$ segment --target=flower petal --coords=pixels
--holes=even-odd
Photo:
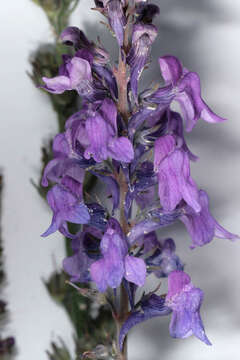
[[[124,32],[124,27],[126,24],[126,19],[124,15],[121,2],[118,0],[109,0],[107,3],[107,7],[109,19],[110,24],[115,34],[118,41],[120,48],[123,44]]]
[[[100,110],[102,116],[109,125],[109,132],[111,136],[113,136],[117,135],[117,109],[113,101],[107,98],[103,100]]]
[[[82,31],[78,28],[73,26],[68,26],[70,27],[65,28],[62,33],[61,32],[60,38],[64,44],[74,46],[75,48],[79,48],[85,46],[89,47],[90,45],[90,43]]]
[[[86,224],[90,221],[90,217],[89,212],[87,207],[84,203],[80,203],[75,205],[69,209],[66,209],[66,211],[61,211],[61,214],[64,220],[74,223],[79,224]]]
[[[140,258],[135,258],[137,257],[127,255],[125,258],[125,273],[124,277],[130,282],[134,283],[139,286],[143,286],[145,284],[146,276],[146,266],[144,260]]]
[[[107,159],[108,155],[107,147],[108,137],[109,136],[107,127],[106,123],[103,118],[99,115],[97,115],[93,117],[89,117],[86,122],[86,129],[88,136],[90,144],[88,148],[85,150],[84,157],[89,160],[91,156],[92,156],[96,162],[100,162]]]
[[[168,292],[167,297],[166,299],[170,298],[179,293],[183,290],[186,285],[190,284],[191,280],[190,276],[186,273],[182,271],[174,271],[170,273],[168,277]]]
[[[95,282],[100,292],[105,292],[107,289],[108,285],[107,278],[108,280],[107,275],[106,273],[107,269],[105,265],[105,259],[103,258],[91,264],[90,269],[91,278],[93,282]]]
[[[57,213],[53,215],[52,221],[49,227],[41,236],[42,237],[46,237],[57,231],[60,227],[63,221],[62,220],[61,215],[60,217],[59,213]]]
[[[148,219],[146,219],[140,222],[134,226],[128,234],[128,241],[131,245],[135,243],[142,235],[147,235],[147,234],[160,228],[171,224],[176,221],[176,220],[180,215],[179,211],[167,212],[162,211],[162,209],[159,209],[158,214],[149,214],[149,217],[153,219],[154,220]]]
[[[173,135],[165,135],[156,140],[154,144],[154,169],[157,173],[159,166],[165,157],[174,151],[174,150],[176,146],[176,141]]]
[[[132,144],[128,138],[124,137],[120,137],[118,138],[113,138],[108,144],[108,150],[109,156],[118,161],[129,163],[133,160],[134,156],[134,150]]]
[[[183,73],[183,69],[182,65],[178,59],[174,56],[168,55],[159,58],[159,63],[162,75],[165,81],[166,85],[167,85],[171,84],[176,85],[178,81],[181,77]]]
[[[87,81],[91,82],[92,78],[91,69],[89,62],[87,60],[77,57],[73,57],[71,61],[67,66],[71,83],[71,88],[74,89],[78,89],[81,84],[81,82],[87,82]]]
[[[71,90],[71,84],[70,79],[66,76],[60,76],[62,75],[51,78],[44,77],[42,78],[43,82],[47,85],[41,87],[43,88],[49,92],[52,93],[57,94],[61,94],[67,90]]]

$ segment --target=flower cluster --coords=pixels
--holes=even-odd
[[[168,55],[159,58],[160,71],[164,81],[163,85],[148,86],[142,93],[138,91],[141,74],[149,63],[151,46],[157,35],[157,29],[152,23],[155,16],[159,14],[159,8],[147,1],[107,0],[95,1],[95,9],[107,18],[111,32],[115,34],[119,47],[119,66],[112,65],[107,50],[88,40],[82,31],[75,27],[68,27],[61,35],[62,41],[73,48],[73,56],[65,55],[57,77],[43,79],[43,88],[52,93],[58,94],[68,91],[76,91],[82,99],[81,109],[67,120],[64,132],[56,136],[53,142],[54,159],[49,162],[45,169],[42,181],[43,186],[53,185],[46,196],[53,213],[52,223],[43,236],[48,235],[58,230],[71,240],[73,255],[64,260],[63,266],[73,282],[93,282],[99,291],[108,293],[117,319],[121,315],[125,321],[120,332],[119,343],[122,348],[126,334],[133,326],[154,316],[172,315],[169,333],[174,337],[184,338],[193,334],[206,343],[211,344],[205,334],[199,311],[203,298],[203,292],[192,284],[190,278],[184,271],[183,263],[175,253],[175,245],[172,239],[159,240],[156,231],[179,220],[183,222],[192,240],[192,248],[209,243],[215,237],[233,239],[238,237],[221,227],[210,213],[208,196],[205,191],[199,189],[190,172],[190,162],[198,159],[190,150],[184,138],[184,130],[190,132],[200,118],[213,124],[224,120],[213,112],[202,99],[199,76],[194,72],[187,70],[176,57]],[[87,171],[106,185],[111,201],[92,203],[84,192],[84,181]],[[152,273],[159,278],[168,277],[168,295],[144,294],[139,302],[134,301],[136,290],[144,285],[148,276]],[[131,312],[125,309],[125,314],[117,314],[117,290],[120,286],[128,296]],[[78,231],[73,234],[69,231],[69,223],[79,224]],[[172,111],[172,102],[179,102],[181,114]]]

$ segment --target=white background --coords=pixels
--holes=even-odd
[[[61,262],[64,254],[63,242],[58,234],[46,239],[40,238],[40,234],[47,228],[50,220],[50,213],[30,183],[30,178],[37,179],[40,168],[40,148],[44,140],[56,132],[55,116],[45,96],[35,89],[26,74],[29,54],[42,42],[51,41],[51,33],[44,15],[30,0],[7,0],[0,3],[1,85],[0,162],[5,177],[3,219],[3,234],[5,245],[8,284],[5,291],[11,311],[11,321],[5,333],[16,336],[19,353],[17,359],[22,360],[47,360],[45,352],[51,341],[61,335],[72,348],[72,329],[64,312],[49,299],[42,282]],[[240,85],[240,49],[239,45],[240,31],[240,2],[236,0],[161,0],[161,15],[158,21],[160,35],[154,46],[154,57],[169,54],[177,55],[189,69],[199,72],[202,82],[202,95],[218,114],[229,119],[225,124],[211,125],[201,121],[188,138],[191,149],[200,156],[200,161],[192,166],[192,173],[200,187],[208,191],[211,198],[211,209],[216,218],[229,230],[240,233],[239,185],[240,175],[240,123]],[[168,333],[168,319],[155,319],[138,327],[130,336],[129,360],[213,360],[238,359],[240,355],[240,260],[240,243],[216,239],[211,244],[193,251],[189,249],[190,240],[182,225],[164,231],[162,236],[171,235],[176,239],[178,251],[195,284],[205,291],[205,299],[202,314],[207,333],[214,346],[208,347],[193,337],[185,340],[172,340]],[[95,13],[89,11],[92,0],[82,0],[71,22],[87,30],[87,35],[94,40],[101,30]],[[153,70],[149,75],[149,79],[155,79],[159,74],[155,57]],[[103,37],[110,43],[109,36]]]

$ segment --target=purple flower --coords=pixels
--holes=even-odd
[[[203,246],[211,241],[215,235],[218,238],[227,239],[231,240],[239,238],[239,236],[231,233],[224,229],[213,217],[210,213],[209,208],[209,200],[208,196],[206,192],[200,189],[199,194],[199,201],[201,206],[201,210],[199,213],[195,213],[191,207],[187,206],[184,212],[180,219],[185,225],[192,239],[192,243],[191,248],[194,248],[198,246]]]
[[[66,140],[69,146],[67,156],[74,159],[80,160],[85,159],[85,163],[87,160],[83,157],[85,149],[90,145],[90,140],[89,140],[86,128],[86,122],[89,117],[92,116],[99,107],[100,106],[99,101],[92,103],[85,103],[81,110],[71,116],[66,122],[65,126],[66,130],[65,134]]]
[[[126,19],[124,14],[122,5],[123,1],[121,0],[103,0],[104,5],[108,14],[109,23],[117,38],[120,48],[123,44],[124,36],[124,27],[126,24]]]
[[[166,298],[165,305],[170,308],[173,312],[170,324],[170,335],[175,338],[185,338],[194,335],[208,345],[212,345],[206,336],[200,315],[200,309],[203,299],[203,292],[201,289],[194,287],[188,274],[182,271],[174,271],[169,274],[168,279],[168,293]]]
[[[199,118],[211,123],[223,122],[225,119],[218,116],[206,105],[201,96],[201,91],[200,80],[198,74],[194,72],[191,72],[184,68],[178,59],[173,56],[167,55],[159,58],[159,63],[163,77],[165,81],[166,87],[160,88],[149,97],[148,101],[162,104],[163,109],[169,107],[173,100],[177,101],[180,105],[186,124],[186,130],[191,131]]]
[[[100,204],[96,203],[92,203],[87,205],[89,212],[90,216],[90,220],[88,224],[88,225],[96,228],[102,230],[100,231],[105,231],[107,223],[106,214],[105,210]]]
[[[121,328],[119,337],[119,341],[120,349],[122,349],[125,337],[130,330],[135,326],[139,324],[155,317],[164,316],[171,314],[171,309],[165,305],[165,301],[164,297],[158,296],[155,294],[150,294],[152,295],[147,295],[141,300],[139,305],[141,308],[140,310],[131,312],[129,316]]]
[[[135,3],[137,3],[136,11],[138,16],[137,19],[138,22],[142,22],[147,24],[151,24],[152,22],[154,17],[160,13],[160,10],[158,6],[154,4],[150,4],[141,0],[142,1],[137,1],[135,0]]]
[[[48,236],[58,230],[60,227],[65,225],[67,221],[78,224],[87,224],[90,219],[89,211],[85,204],[81,201],[69,191],[60,185],[56,185],[48,191],[47,198],[48,203],[52,210],[53,214],[52,222],[50,226],[42,235],[44,237]]]
[[[138,103],[138,82],[142,72],[148,60],[151,46],[155,39],[157,35],[157,30],[155,26],[150,24],[136,24],[133,28],[132,43],[132,47],[128,56],[127,60],[131,68],[131,81],[130,79],[132,93],[133,93],[134,100]]]
[[[190,163],[188,154],[181,149],[178,149],[175,144],[175,138],[170,135],[160,137],[155,143],[154,154],[154,166],[158,176],[160,201],[165,211],[173,211],[182,199],[197,212],[201,211],[201,206],[199,202],[199,196],[197,187],[190,175]]]
[[[125,5],[125,0],[95,0],[95,4],[98,10],[105,15],[108,19],[113,32],[114,32],[118,42],[120,48],[123,44],[124,36],[124,28],[126,24],[126,18],[124,14],[123,8],[126,4]]]
[[[73,46],[77,50],[84,49],[88,50],[91,54],[93,58],[92,60],[93,64],[98,65],[103,65],[109,62],[109,55],[106,51],[106,50],[89,41],[85,35],[83,31],[76,27],[70,26],[63,30],[63,31],[60,36],[60,38],[65,45]]]
[[[53,158],[45,168],[42,180],[42,186],[53,186],[47,195],[47,201],[53,213],[51,224],[42,236],[46,236],[58,230],[71,241],[72,253],[63,260],[63,268],[73,282],[92,282],[99,292],[107,292],[107,298],[111,303],[114,317],[121,322],[118,355],[122,350],[126,335],[133,326],[154,317],[172,314],[170,325],[170,335],[178,339],[194,335],[210,346],[200,315],[200,309],[203,299],[203,292],[192,284],[189,276],[183,271],[184,266],[177,254],[174,241],[170,238],[159,241],[156,232],[160,228],[170,225],[179,219],[184,223],[192,238],[192,248],[206,244],[215,237],[233,239],[238,237],[222,228],[209,212],[208,197],[204,191],[199,191],[190,173],[190,160],[194,161],[198,158],[190,152],[184,137],[184,123],[188,132],[192,130],[199,118],[211,123],[224,121],[213,112],[202,99],[199,76],[183,67],[175,56],[163,56],[158,59],[164,83],[163,87],[153,84],[139,94],[139,82],[142,73],[149,63],[151,47],[157,36],[157,29],[152,23],[160,8],[148,0],[94,0],[97,11],[106,18],[108,28],[118,41],[119,59],[117,66],[109,54],[101,45],[100,38],[96,44],[88,39],[82,31],[75,27],[69,27],[63,31],[60,37],[64,44],[72,46],[68,55],[63,55],[63,63],[60,67],[58,75],[52,78],[43,77],[44,89],[54,94],[61,94],[67,91],[77,91],[81,98],[80,109],[66,121],[64,132],[56,136],[53,142]],[[86,172],[107,185],[107,198],[112,197],[112,213],[102,206],[99,199],[96,203],[84,204],[83,187]],[[154,292],[140,294],[138,288],[145,285],[146,277],[153,273],[157,278],[168,277],[168,293],[158,296]],[[180,105],[182,116],[171,110],[174,100]],[[120,286],[125,289],[129,304],[125,304],[120,294]],[[78,233],[71,234],[69,223],[77,224]],[[117,218],[121,218],[121,225],[113,216],[117,208]]]
[[[91,165],[88,160],[83,158],[83,150],[81,154],[81,152],[75,145],[76,135],[71,129],[67,129],[65,133],[58,134],[54,139],[53,144],[53,153],[54,157],[47,165],[44,170],[43,176],[41,184],[46,187],[49,185],[49,181],[63,185],[80,199],[82,199],[82,191],[84,179],[85,172],[83,168]]]
[[[125,206],[125,210],[126,218],[129,218],[131,211],[132,203],[134,199],[135,199],[139,207],[143,209],[147,206],[152,204],[155,199],[155,186],[157,183],[157,177],[153,169],[153,165],[150,161],[146,161],[141,164],[141,166],[135,173],[135,180],[132,185],[130,183],[129,189],[126,196]]]
[[[146,263],[149,267],[149,272],[153,272],[157,278],[166,277],[173,271],[178,270],[183,270],[183,265],[180,260],[178,256],[175,253],[176,248],[175,244],[173,240],[169,238],[164,241],[163,244],[158,243],[158,245],[156,248],[155,252],[151,256],[146,259]]]
[[[101,235],[101,233],[99,230],[86,226],[83,231],[72,240],[72,250],[74,251],[74,255],[68,257],[63,260],[63,267],[66,273],[67,273],[71,276],[70,280],[73,282],[85,282],[90,281],[90,275],[89,270],[92,263],[96,261],[100,255],[99,247]]]
[[[129,139],[125,137],[118,137],[117,120],[117,110],[115,104],[109,99],[105,99],[102,103],[101,107],[91,116],[87,119],[86,124],[86,131],[90,144],[85,151],[84,155],[86,159],[90,159],[92,156],[96,162],[101,162],[111,156],[115,160],[128,163],[132,161],[134,156],[134,152],[133,147]]]
[[[146,122],[152,127],[153,126],[161,119],[162,114],[162,110],[159,111],[155,109],[154,110],[145,106],[139,109],[130,119],[128,125],[128,129],[129,135],[131,139],[133,138],[136,132],[140,126]]]
[[[42,77],[42,81],[46,84],[42,87],[46,90],[51,93],[60,94],[68,90],[76,90],[81,96],[88,95],[92,90],[92,76],[91,67],[89,61],[81,57],[76,56],[72,57],[68,56],[63,56],[64,64],[60,67],[59,71],[59,75],[53,78]]]
[[[77,49],[85,48],[89,48],[91,45],[91,44],[83,32],[78,28],[73,26],[69,26],[63,30],[60,36],[60,38],[64,44],[73,46]]]
[[[90,271],[92,279],[96,284],[100,292],[106,291],[107,287],[116,288],[121,284],[123,277],[127,280],[140,286],[144,286],[146,275],[146,265],[142,259],[128,255],[128,247],[126,239],[119,224],[115,219],[111,218],[108,223],[107,229],[101,241],[100,247],[102,258],[91,265]]]
[[[131,229],[127,235],[129,244],[132,245],[139,241],[142,241],[142,236],[150,233],[162,227],[168,226],[169,225],[175,222],[179,217],[182,211],[176,210],[169,212],[163,211],[162,209],[158,208],[152,211],[151,211],[147,214],[147,218],[146,218],[138,223]]]

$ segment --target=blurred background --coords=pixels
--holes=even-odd
[[[60,267],[64,252],[64,244],[59,233],[45,239],[39,237],[50,223],[50,212],[30,182],[31,179],[38,180],[41,167],[41,145],[57,132],[56,117],[46,96],[34,87],[26,72],[30,70],[29,55],[42,43],[52,41],[53,37],[44,13],[29,0],[8,0],[0,3],[1,78],[0,165],[5,177],[3,204],[2,231],[4,242],[8,283],[4,291],[11,311],[11,318],[6,330],[16,337],[18,350],[17,360],[47,360],[46,352],[51,340],[56,340],[59,335],[73,351],[72,328],[65,312],[50,299],[42,280],[48,277],[50,272]],[[155,24],[159,27],[160,33],[153,47],[153,65],[144,79],[149,81],[161,75],[156,61],[158,56],[172,54],[180,58],[186,67],[200,74],[203,97],[215,112],[230,120],[222,124],[212,125],[200,121],[192,133],[186,136],[190,149],[201,158],[192,167],[192,174],[198,185],[210,194],[212,213],[223,226],[234,233],[240,233],[240,160],[240,66],[240,2],[235,0],[161,0],[155,1],[160,7],[161,13]],[[186,270],[192,277],[194,284],[204,290],[205,298],[202,310],[202,316],[208,336],[214,346],[208,347],[193,337],[183,340],[173,340],[168,333],[169,319],[157,318],[137,327],[129,336],[129,360],[224,360],[228,357],[238,359],[240,355],[240,242],[233,243],[217,239],[203,248],[189,250],[190,240],[182,224],[161,231],[161,237],[172,236],[176,241],[178,254],[186,265]],[[104,44],[115,49],[114,41],[99,22],[100,16],[90,10],[93,0],[81,0],[70,22],[83,29],[88,37],[94,41],[99,34]],[[152,278],[151,289],[158,283]]]

